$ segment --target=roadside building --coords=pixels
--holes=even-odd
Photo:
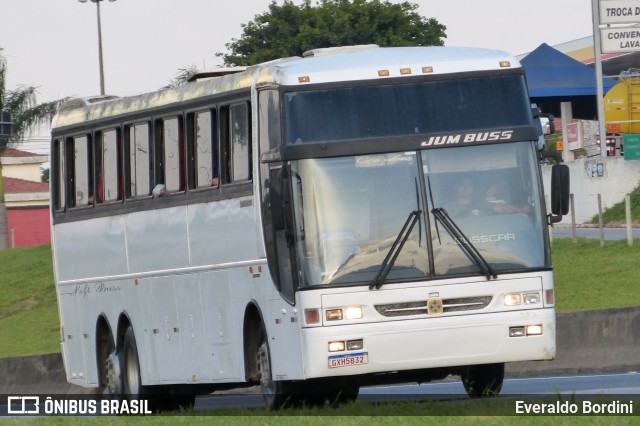
[[[3,175],[3,183],[7,213],[9,237],[9,247],[21,247],[38,245],[50,243],[51,239],[50,232],[49,205],[50,198],[49,191],[49,184],[41,182],[41,166],[49,160],[47,156],[19,150],[7,147],[2,153],[0,159]]]

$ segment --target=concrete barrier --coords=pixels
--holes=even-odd
[[[61,353],[21,357],[13,357],[0,359],[0,394],[9,395],[36,394],[48,394],[53,395],[87,393],[92,391],[67,382]]]
[[[611,309],[582,311],[571,313],[562,313],[557,315],[557,351],[555,360],[508,363],[506,369],[506,377],[519,377],[560,374],[640,371],[640,307]],[[23,357],[15,357],[0,359],[0,394],[75,394],[92,391],[67,383],[61,353]]]
[[[507,364],[506,371],[507,376],[529,376],[553,374],[566,374],[608,372],[640,371],[640,307],[581,311],[570,313],[561,313],[557,315],[557,345],[556,358],[552,361],[542,361],[520,362]]]

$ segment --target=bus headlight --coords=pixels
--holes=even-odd
[[[517,326],[509,328],[509,337],[523,337],[528,336],[543,335],[543,325],[529,325],[527,326]]]
[[[347,307],[345,311],[345,317],[347,320],[356,319],[361,319],[363,316],[361,307]]]
[[[505,297],[504,302],[506,306],[516,306],[521,304],[521,295],[519,294],[505,294]]]
[[[346,348],[348,351],[361,350],[363,349],[364,345],[363,346],[363,342],[362,338],[357,340],[351,340],[346,342]]]
[[[343,318],[343,313],[342,309],[329,309],[331,310],[326,310],[325,315],[326,320],[329,321],[333,321],[342,320]]]
[[[337,321],[345,319],[348,320],[360,319],[363,317],[362,308],[360,307],[346,307],[348,308],[343,308],[327,309],[325,312],[325,317],[326,321]]]
[[[540,294],[538,293],[527,293],[523,294],[523,304],[526,305],[539,304],[540,302]]]
[[[541,304],[541,296],[539,292],[531,292],[529,293],[511,293],[505,294],[504,298],[504,302],[505,306],[533,305]]]
[[[333,342],[329,342],[328,348],[330,353],[331,352],[335,352],[344,351],[345,349],[345,342],[343,341],[335,341]]]
[[[526,334],[527,336],[534,335],[542,335],[543,333],[543,329],[542,325],[530,325],[526,327]]]

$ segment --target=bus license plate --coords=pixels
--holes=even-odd
[[[368,364],[368,353],[364,352],[362,353],[358,353],[342,355],[329,356],[328,360],[328,364],[329,368],[333,368],[351,366],[364,364]]]

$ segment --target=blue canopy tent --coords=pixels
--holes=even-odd
[[[537,104],[543,112],[552,114],[557,117],[561,115],[560,103],[569,102],[572,106],[573,118],[594,120],[598,117],[596,97],[597,93],[595,69],[588,66],[543,43],[532,52],[520,61],[525,71],[529,88],[529,94],[532,102]],[[605,93],[618,82],[615,78],[603,78],[603,88]]]
[[[584,64],[543,43],[537,48],[521,60],[527,79],[531,98],[589,96],[597,95],[595,70]],[[604,94],[618,82],[613,78],[603,78]]]

